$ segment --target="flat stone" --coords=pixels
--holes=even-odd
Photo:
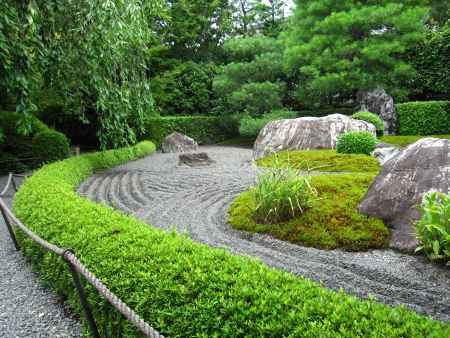
[[[398,154],[384,163],[381,173],[375,179],[359,207],[359,211],[364,214],[380,218],[392,227],[392,237],[389,247],[404,251],[413,251],[418,244],[415,233],[414,223],[421,217],[418,209],[424,194],[430,191],[438,191],[449,194],[450,182],[450,140],[431,138],[426,138],[420,140],[404,149],[400,150]]]
[[[175,132],[165,138],[162,144],[162,151],[165,153],[189,152],[195,151],[198,149],[198,145],[195,140],[183,134]]]
[[[254,158],[256,159],[267,155],[274,152],[278,152],[284,150],[300,150],[323,149],[335,149],[337,138],[342,134],[353,131],[366,131],[371,133],[376,137],[376,129],[374,125],[360,120],[353,119],[347,116],[339,114],[333,114],[325,117],[305,117],[294,119],[286,119],[270,122],[260,132],[254,146]]]
[[[191,167],[202,166],[207,166],[212,164],[216,162],[210,158],[207,153],[203,152],[201,153],[192,153],[180,154],[179,157],[179,165],[187,165]]]

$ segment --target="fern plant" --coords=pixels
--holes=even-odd
[[[421,245],[415,251],[423,251],[433,260],[440,260],[447,261],[447,265],[450,265],[450,194],[447,195],[439,192],[432,192],[425,194],[420,208],[421,212],[421,219],[415,224],[417,237],[421,242]]]

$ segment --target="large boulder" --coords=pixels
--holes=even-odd
[[[356,120],[344,115],[338,114],[334,114],[323,117],[305,117],[294,119],[287,119],[270,122],[261,130],[254,145],[254,156],[256,159],[274,152],[278,152],[284,150],[300,150],[323,149],[335,149],[337,138],[342,134],[352,131],[366,131],[376,135],[376,130],[375,126],[364,121]]]
[[[385,134],[392,135],[396,133],[397,129],[397,122],[398,118],[396,113],[395,108],[393,97],[386,93],[386,91],[382,88],[377,88],[370,91],[360,91],[357,96],[358,106],[356,111],[369,111],[380,116],[380,117],[384,122],[385,130]]]
[[[174,132],[165,138],[162,144],[162,151],[165,153],[188,152],[192,152],[198,150],[198,144],[191,138],[178,132]]]
[[[390,246],[403,251],[412,251],[418,244],[415,235],[414,222],[421,218],[417,207],[421,203],[423,195],[429,191],[439,191],[448,194],[450,185],[450,140],[431,138],[425,138],[405,148],[384,164],[381,172],[376,178],[359,206],[359,211],[364,214],[380,218],[392,227],[392,236]]]

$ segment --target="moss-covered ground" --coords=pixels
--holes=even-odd
[[[435,135],[427,136],[412,135],[408,136],[381,136],[380,141],[388,143],[402,147],[405,147],[413,143],[414,143],[423,138],[430,137],[441,138],[446,139],[450,139],[450,135]]]

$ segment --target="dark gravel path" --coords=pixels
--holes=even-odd
[[[71,316],[58,297],[54,292],[43,286],[38,277],[31,269],[30,265],[20,252],[16,251],[10,238],[2,217],[0,215],[0,337],[14,338],[57,337],[83,337],[81,324]],[[0,191],[6,183],[6,177],[0,177]],[[4,199],[11,206],[12,196],[9,196]]]
[[[80,193],[98,202],[103,202],[134,215],[152,225],[169,229],[174,227],[180,231],[188,232],[193,239],[213,246],[224,247],[236,254],[256,256],[270,266],[286,270],[321,282],[327,287],[337,290],[341,288],[352,294],[362,297],[373,295],[381,302],[392,305],[403,304],[420,313],[428,314],[439,320],[450,321],[450,269],[431,264],[425,258],[411,256],[388,250],[375,250],[367,252],[353,253],[337,250],[327,251],[303,247],[274,239],[269,236],[239,232],[232,229],[226,223],[227,209],[234,198],[241,192],[247,189],[255,180],[255,167],[251,160],[251,150],[232,147],[202,147],[200,151],[206,151],[217,163],[209,167],[199,168],[179,167],[176,154],[157,154],[110,170],[93,176],[81,185],[79,189]]]

